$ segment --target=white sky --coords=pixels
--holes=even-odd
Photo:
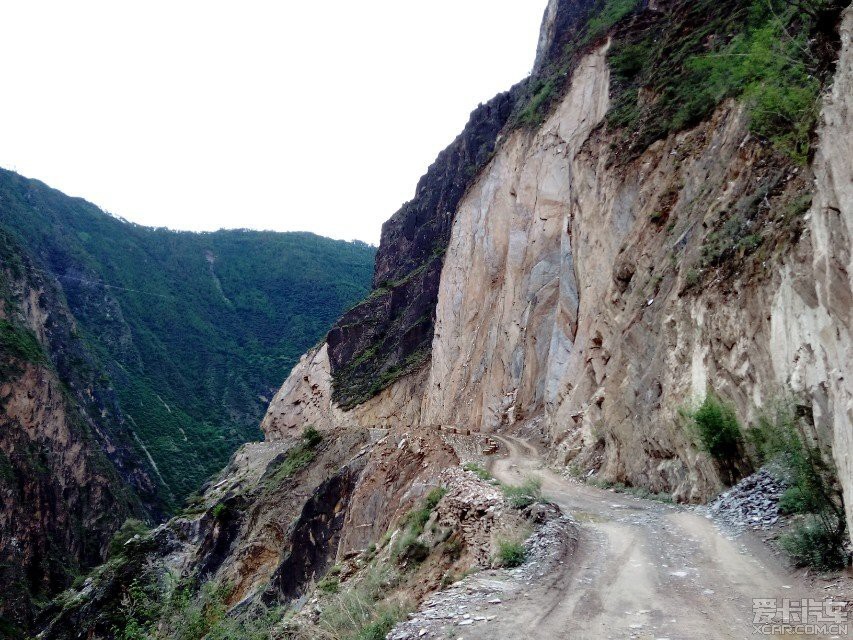
[[[0,104],[0,164],[75,196],[81,196],[118,215],[141,224],[193,230],[243,227],[280,230],[306,230],[332,237],[378,243],[381,223],[414,194],[416,183],[438,153],[460,132],[472,108],[526,76],[532,66],[541,16],[547,0],[434,0],[427,2],[384,0],[305,2],[180,0],[136,2],[19,0],[4,2],[0,27],[0,59],[4,60]]]

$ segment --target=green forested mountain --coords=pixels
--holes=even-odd
[[[341,313],[367,293],[373,269],[374,249],[364,243],[335,241],[307,233],[281,233],[238,230],[207,233],[177,232],[140,226],[111,216],[82,199],[71,198],[40,183],[0,169],[0,230],[9,234],[44,274],[57,282],[77,323],[77,332],[94,356],[100,381],[113,388],[123,416],[113,427],[133,442],[142,461],[152,460],[165,506],[175,506],[223,464],[240,443],[260,435],[257,426],[269,399],[301,354],[320,339]]]

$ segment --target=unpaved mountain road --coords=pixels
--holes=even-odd
[[[500,437],[510,454],[494,459],[491,472],[502,482],[517,484],[530,476],[542,478],[544,494],[580,522],[580,535],[575,553],[564,562],[565,570],[542,577],[522,597],[503,602],[488,613],[495,616],[487,624],[467,627],[457,637],[498,640],[518,638],[595,640],[633,638],[642,639],[701,640],[760,638],[753,630],[753,598],[823,599],[828,593],[821,582],[812,583],[802,575],[785,569],[764,545],[750,535],[731,540],[719,532],[711,521],[691,510],[598,489],[563,478],[543,466],[536,450],[518,439]]]

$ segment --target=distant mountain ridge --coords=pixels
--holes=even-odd
[[[342,312],[369,292],[375,249],[361,242],[334,241],[311,234],[237,230],[197,233],[145,227],[111,216],[82,199],[69,197],[37,181],[0,169],[0,228],[28,255],[35,268],[58,284],[76,322],[76,330],[102,369],[96,375],[115,395],[122,415],[115,426],[132,444],[138,457],[158,486],[157,493],[166,511],[177,506],[212,473],[221,468],[236,447],[259,434],[257,425],[272,394],[304,351],[321,338]]]

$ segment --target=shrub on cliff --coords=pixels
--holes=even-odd
[[[770,142],[777,151],[802,164],[808,160],[811,137],[817,120],[820,91],[829,76],[834,54],[832,26],[845,3],[840,0],[753,0],[744,3],[733,0],[699,0],[675,3],[658,19],[643,28],[617,30],[609,54],[613,74],[612,105],[608,116],[609,124],[622,129],[630,152],[625,158],[633,158],[655,141],[703,121],[724,99],[733,98],[745,104],[752,132]]]
[[[686,428],[700,450],[708,454],[713,460],[723,483],[730,486],[734,484],[751,469],[744,449],[741,427],[733,407],[713,393],[709,393],[698,408],[692,411],[682,410],[682,417],[686,419]]]
[[[149,527],[137,519],[130,518],[125,521],[117,532],[113,536],[109,544],[108,551],[108,558],[111,559],[126,555],[128,548],[137,537],[141,538],[149,533]]]
[[[502,540],[497,544],[499,545],[498,556],[498,561],[501,567],[510,568],[520,566],[526,560],[527,552],[525,547],[522,542],[506,540]]]
[[[12,323],[4,319],[0,319],[0,352],[27,362],[41,363],[46,361],[44,353],[36,337],[29,329]]]
[[[438,503],[446,495],[447,489],[442,487],[436,487],[428,493],[421,507],[414,509],[404,516],[401,522],[403,533],[393,553],[398,562],[404,563],[410,560],[419,563],[426,559],[430,552],[430,548],[419,539],[424,530],[425,526]]]
[[[741,435],[740,426],[733,408],[712,394],[708,394],[702,404],[692,415],[692,425],[698,437],[702,449],[716,459],[721,461],[730,459],[738,454],[741,441]]]
[[[791,485],[780,501],[780,509],[802,516],[782,538],[781,545],[798,565],[814,567],[821,570],[839,568],[847,562],[845,547],[847,536],[843,497],[836,471],[828,456],[821,451],[807,429],[810,411],[803,407],[799,416],[797,409],[790,403],[780,403],[759,417],[758,424],[748,432],[758,463],[773,461],[782,467]]]
[[[304,429],[302,437],[305,442],[307,446],[313,448],[319,445],[323,438],[319,431],[311,424]]]
[[[502,489],[508,502],[513,508],[522,509],[542,500],[541,481],[536,478],[527,478],[522,484],[517,486],[509,485],[503,485]]]
[[[322,441],[322,436],[313,426],[309,426],[304,429],[301,441],[289,449],[277,467],[264,482],[268,490],[276,487],[312,462],[316,456],[316,449]]]

